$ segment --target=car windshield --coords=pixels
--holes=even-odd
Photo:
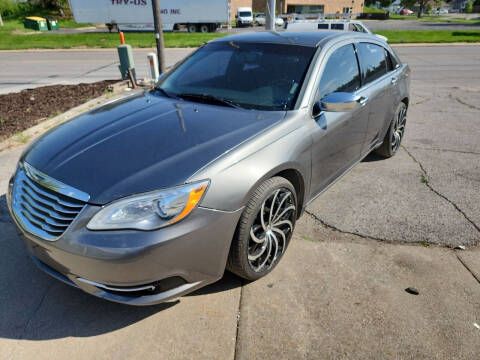
[[[166,96],[182,98],[195,101],[212,103],[227,106],[238,106],[243,108],[265,110],[292,110],[316,48],[294,45],[265,43],[223,42],[212,42],[202,47],[160,80],[156,87]]]
[[[239,12],[239,16],[242,17],[248,17],[252,16],[252,13],[250,12]]]

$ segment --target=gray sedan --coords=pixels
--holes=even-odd
[[[409,102],[409,69],[386,43],[372,35],[329,31],[309,32],[266,32],[229,36],[207,43],[162,77],[154,89],[106,104],[59,126],[34,142],[24,153],[10,182],[7,197],[10,212],[35,263],[53,277],[101,298],[133,305],[155,304],[187,293],[218,280],[227,269],[245,279],[254,280],[266,275],[279,263],[288,247],[297,220],[307,205],[372,151],[386,158],[393,156],[399,148],[404,133]]]

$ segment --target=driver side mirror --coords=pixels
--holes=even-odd
[[[357,96],[351,93],[343,92],[336,92],[327,95],[319,101],[315,103],[312,109],[312,116],[315,118],[319,116],[322,111],[333,112],[348,112],[353,111],[363,106],[367,103],[368,99],[369,98]]]

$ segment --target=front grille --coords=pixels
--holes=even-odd
[[[70,194],[74,195],[77,193],[84,194],[72,188],[51,178],[35,169],[24,162],[24,166],[18,169],[13,187],[12,202],[12,208],[15,216],[22,227],[27,231],[46,240],[52,241],[61,236],[83,208],[86,202],[64,194]]]

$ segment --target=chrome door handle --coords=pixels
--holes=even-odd
[[[398,77],[392,77],[391,82],[392,85],[396,85],[398,82]]]
[[[361,106],[365,106],[369,99],[367,98],[369,97],[362,97],[364,96],[360,97],[358,100],[358,102]]]

